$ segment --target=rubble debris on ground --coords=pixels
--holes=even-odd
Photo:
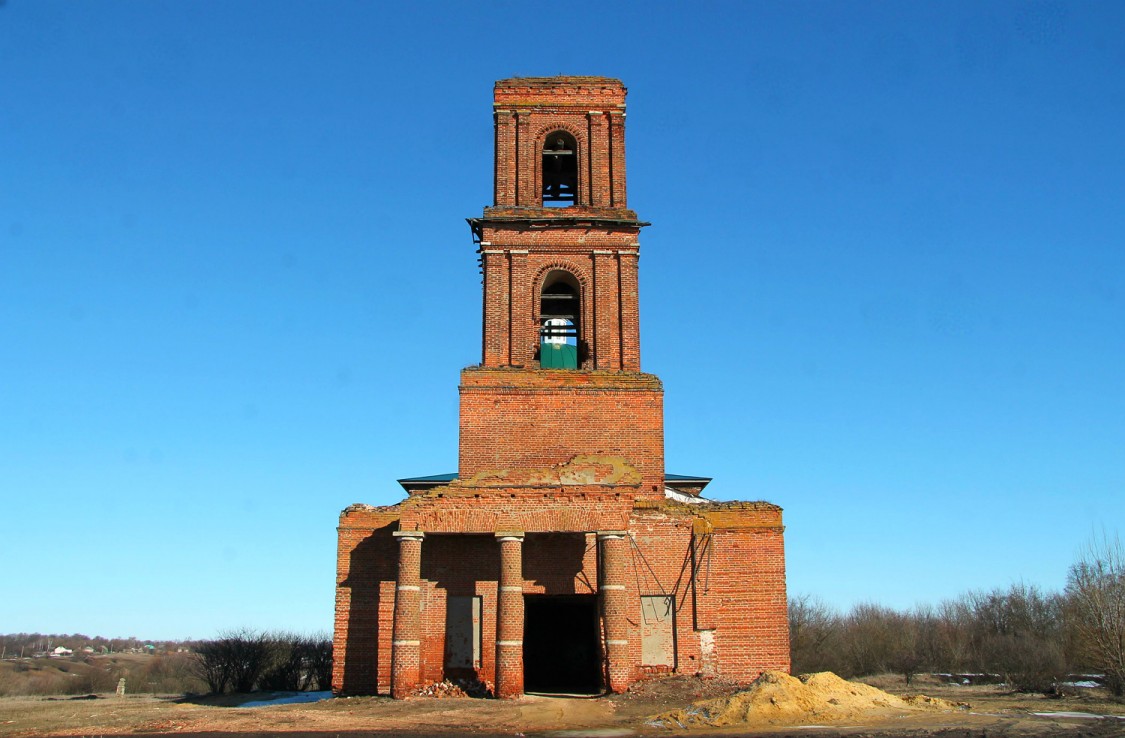
[[[719,676],[688,675],[665,675],[646,679],[633,683],[624,693],[608,696],[611,700],[620,702],[637,701],[653,701],[670,705],[682,704],[684,699],[699,700],[729,695],[739,689],[741,685],[734,680]]]
[[[923,711],[946,711],[968,707],[962,704],[920,695],[902,698],[870,686],[845,680],[830,672],[802,675],[798,679],[782,672],[766,671],[746,689],[729,696],[696,702],[689,707],[660,714],[646,721],[649,726],[666,728],[715,727],[743,724],[805,724],[846,720],[882,715]]]
[[[442,681],[422,686],[414,692],[415,696],[442,698],[492,698],[495,694],[494,686],[489,680],[458,678],[456,679],[446,679]]]

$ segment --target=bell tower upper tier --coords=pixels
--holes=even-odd
[[[638,237],[643,224],[626,205],[625,146],[625,87],[619,80],[602,77],[559,76],[505,79],[494,84],[495,148],[494,204],[469,222],[480,250],[484,280],[482,365],[490,367],[640,371],[637,283]]]
[[[498,81],[495,86],[494,106],[495,124],[495,209],[575,206],[581,208],[624,209],[626,205],[624,130],[626,88],[619,80],[601,77],[551,77],[547,78],[517,78]]]

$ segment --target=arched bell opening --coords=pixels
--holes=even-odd
[[[578,182],[578,151],[577,144],[573,136],[565,131],[550,132],[545,139],[542,154],[542,206],[547,207],[569,207],[577,204]]]
[[[569,272],[558,270],[550,273],[544,281],[540,297],[540,331],[539,358],[541,368],[577,369],[580,364],[581,290],[577,279]]]

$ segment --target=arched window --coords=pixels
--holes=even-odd
[[[578,178],[578,160],[577,145],[574,137],[564,131],[554,131],[546,137],[542,154],[542,204],[546,207],[568,207],[577,204]]]
[[[572,274],[564,271],[555,271],[550,273],[544,283],[540,301],[540,367],[545,368],[577,369],[579,364],[579,341],[581,302],[579,284]]]

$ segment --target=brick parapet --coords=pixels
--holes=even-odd
[[[608,110],[619,110],[624,107],[627,90],[620,80],[607,77],[589,76],[557,76],[553,77],[517,77],[497,81],[494,86],[494,104],[497,109],[526,109],[538,111],[574,110],[587,111],[593,106],[600,106]]]

